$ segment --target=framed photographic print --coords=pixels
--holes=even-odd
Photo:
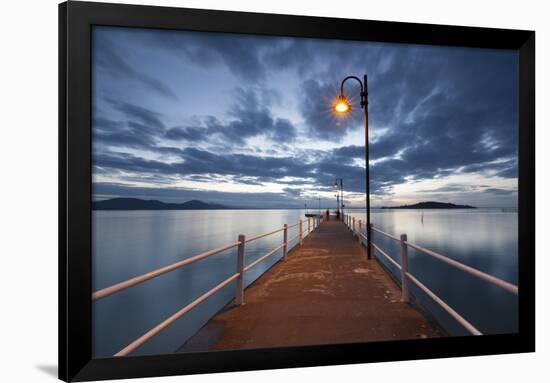
[[[527,31],[79,2],[59,4],[59,378],[76,381],[521,352],[534,352],[534,32]]]

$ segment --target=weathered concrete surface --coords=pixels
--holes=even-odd
[[[211,350],[275,347],[435,337],[444,335],[428,322],[421,313],[411,306],[400,301],[400,293],[395,284],[375,260],[367,260],[365,248],[359,244],[345,225],[337,221],[323,222],[319,228],[305,239],[302,247],[297,246],[287,257],[286,261],[275,265],[245,291],[245,305],[229,307],[217,315],[195,336],[188,341],[179,351],[194,351],[204,348]]]

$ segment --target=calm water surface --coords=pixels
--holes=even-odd
[[[287,224],[291,225],[304,218],[305,210],[210,210],[166,211],[93,211],[93,291],[214,248],[236,242],[239,233],[251,236],[271,231]],[[93,346],[95,357],[111,356],[132,341],[231,275],[236,271],[236,247],[224,252],[186,266],[95,302],[93,308]],[[132,355],[142,355],[174,352],[212,316],[233,298],[235,290],[234,284],[230,284],[192,310],[135,351]],[[283,242],[283,233],[281,232],[246,244],[246,265],[254,261]],[[283,256],[281,250],[246,273],[245,278],[246,285],[250,284]],[[289,229],[288,238],[293,239],[298,232],[298,227]],[[297,244],[295,240],[290,243],[289,249]]]
[[[371,221],[377,228],[394,235],[407,234],[408,241],[432,250],[509,282],[517,285],[518,273],[518,260],[517,211],[508,209],[408,210],[389,210],[375,209],[371,213]],[[418,279],[483,333],[487,334],[510,333],[517,332],[517,297],[510,293],[428,256],[409,248],[409,271]],[[412,291],[422,305],[445,329],[450,335],[470,335],[458,323],[414,285]],[[400,247],[399,243],[375,232],[372,240],[399,263],[400,255]],[[381,260],[396,277],[400,278],[399,270],[386,260]],[[365,221],[365,211],[349,210],[352,216]],[[378,259],[384,258],[381,254]]]
[[[93,291],[217,247],[236,241],[238,234],[255,235],[297,222],[306,211],[300,210],[209,210],[205,211],[94,211],[93,216]],[[396,235],[407,233],[409,241],[419,244],[513,283],[517,283],[517,213],[495,209],[457,210],[425,210],[422,223],[420,210],[375,210],[371,213],[373,223],[383,230]],[[93,345],[95,357],[111,356],[132,341],[236,271],[236,248],[227,251],[153,279],[96,302],[93,307]],[[509,293],[410,249],[410,270],[415,276],[485,333],[517,332],[517,299]],[[174,352],[212,316],[233,298],[235,287],[231,284],[195,308],[131,354],[142,355]],[[420,292],[412,289],[421,303],[451,335],[466,335],[465,331]],[[246,248],[246,263],[249,264],[282,242],[282,232],[248,244]],[[245,280],[247,286],[281,258],[282,250],[247,273]],[[384,250],[398,260],[399,245],[377,234],[372,237]],[[351,214],[364,221],[364,211],[350,210]],[[293,238],[297,233],[297,227],[289,230],[289,238]]]

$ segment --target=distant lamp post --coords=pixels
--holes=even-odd
[[[321,198],[320,197],[316,198],[318,199],[318,215],[321,216],[320,206],[320,202]]]
[[[363,80],[355,76],[348,76],[343,79],[340,86],[340,94],[333,106],[333,111],[337,114],[343,115],[352,111],[352,105],[349,99],[344,94],[344,85],[346,81],[352,79],[357,81],[360,85],[360,106],[363,110],[364,116],[365,144],[365,170],[366,174],[365,178],[366,188],[366,199],[367,231],[368,257],[370,260],[372,252],[372,242],[370,214],[370,185],[369,162],[368,137],[368,100],[367,79],[367,75],[364,75]]]
[[[336,178],[334,186],[338,188],[339,187],[340,196],[339,199],[339,206],[338,208],[340,212],[340,217],[343,221],[344,209],[343,189],[343,179],[341,178]]]

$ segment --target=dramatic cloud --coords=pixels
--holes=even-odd
[[[136,70],[121,56],[119,49],[117,49],[107,37],[93,40],[93,66],[99,72],[105,73],[113,79],[126,79],[130,81],[142,84],[147,89],[152,90],[165,97],[177,99],[175,93],[166,85],[155,77]]]
[[[232,118],[229,122],[225,123],[220,122],[215,116],[210,116],[203,118],[199,126],[192,126],[176,127],[169,129],[166,133],[166,138],[174,140],[182,140],[193,141],[204,140],[213,135],[220,135],[224,140],[234,142],[240,144],[244,144],[247,138],[263,135],[267,136],[278,142],[285,142],[294,139],[296,134],[295,128],[289,120],[282,118],[274,118],[270,110],[267,105],[261,103],[259,95],[255,92],[243,90],[242,88],[238,88],[235,92],[236,101],[232,107],[230,114]]]
[[[315,80],[310,79],[301,83],[301,93],[303,97],[301,100],[300,111],[308,127],[308,132],[312,137],[329,140],[341,141],[345,134],[352,130],[356,129],[359,124],[361,113],[357,113],[345,119],[340,119],[334,116],[330,108],[332,100],[337,92],[334,84],[321,84]]]
[[[267,77],[270,68],[265,66],[263,56],[271,54],[274,49],[284,45],[285,39],[242,35],[237,38],[231,34],[189,32],[183,33],[177,31],[161,30],[149,30],[131,31],[118,29],[118,32],[131,44],[137,44],[161,55],[172,55],[178,58],[185,65],[191,64],[210,69],[215,69],[225,65],[239,80],[253,83],[263,80]]]
[[[93,71],[98,74],[94,83],[93,127],[94,149],[93,167],[94,183],[102,187],[96,198],[112,195],[138,195],[154,190],[157,198],[164,198],[162,190],[178,190],[171,198],[186,198],[191,195],[213,197],[219,202],[238,200],[236,195],[263,196],[283,206],[301,205],[301,199],[332,198],[334,178],[343,178],[350,202],[359,204],[365,185],[363,116],[359,104],[359,85],[354,81],[346,82],[344,91],[354,102],[352,115],[345,119],[336,118],[330,111],[331,102],[338,93],[341,80],[348,75],[368,75],[371,190],[380,201],[420,199],[427,195],[443,195],[467,200],[469,196],[490,205],[498,195],[498,203],[515,206],[517,196],[517,56],[508,51],[221,34],[97,27],[94,31]]]

